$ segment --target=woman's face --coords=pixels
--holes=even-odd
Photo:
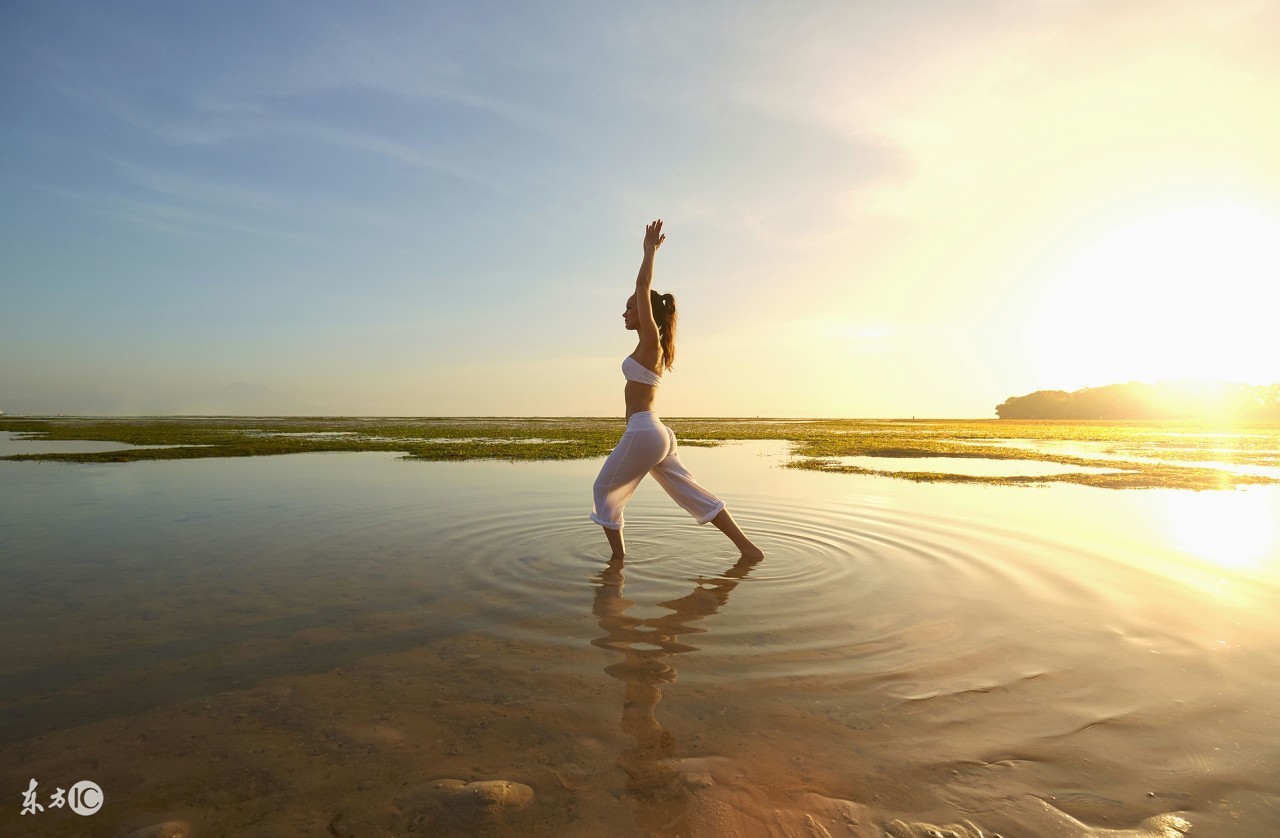
[[[631,330],[638,330],[638,317],[635,302],[636,298],[634,294],[627,299],[626,306],[624,313],[624,321],[626,329]]]

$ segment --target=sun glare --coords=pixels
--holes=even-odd
[[[1153,212],[1110,229],[1070,255],[1046,280],[1038,311],[1032,316],[1030,342],[1037,374],[1047,387],[1069,389],[1135,380],[1214,379],[1256,384],[1280,382],[1280,372],[1273,344],[1273,320],[1280,293],[1280,212],[1241,201],[1204,201]]]
[[[1273,563],[1278,549],[1274,501],[1269,493],[1240,490],[1204,492],[1172,492],[1164,501],[1166,531],[1176,547],[1225,568],[1238,569],[1256,568],[1270,558]]]

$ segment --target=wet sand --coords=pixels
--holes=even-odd
[[[0,653],[4,678],[0,757],[13,804],[1,817],[3,834],[670,835],[1121,836],[1262,835],[1277,831],[1279,620],[1271,614],[1280,560],[1267,510],[1280,510],[1280,497],[1271,486],[1234,493],[1234,507],[1203,493],[926,485],[779,469],[783,445],[750,443],[692,452],[687,461],[769,553],[762,562],[741,563],[720,534],[685,519],[655,485],[645,484],[628,511],[628,560],[610,563],[602,533],[586,519],[596,463],[407,463],[382,454],[320,454],[270,459],[89,465],[10,464],[0,470],[0,543],[11,579],[0,622],[13,642]],[[104,789],[103,810],[87,819],[60,808],[20,817],[21,792],[34,777],[44,805],[53,789],[89,778]],[[1209,556],[1170,519],[1242,509],[1228,553]]]

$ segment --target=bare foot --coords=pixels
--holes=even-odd
[[[710,522],[728,536],[740,550],[744,559],[757,560],[764,558],[764,553],[749,540],[733,519],[728,509],[724,507]]]

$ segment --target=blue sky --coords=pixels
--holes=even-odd
[[[1122,345],[1076,369],[1036,348],[1028,331],[1050,276],[1074,284],[1063,264],[1128,223],[1185,206],[1222,206],[1269,236],[1280,190],[1274,155],[1275,61],[1261,34],[1277,17],[1265,4],[1139,4],[1118,13],[1108,3],[1054,2],[792,4],[6,3],[0,14],[0,250],[4,305],[0,313],[0,408],[12,413],[316,413],[384,415],[621,415],[620,359],[635,346],[620,317],[635,276],[644,223],[661,216],[669,229],[654,286],[675,293],[682,316],[679,358],[658,407],[666,415],[986,416],[1008,395],[1178,373],[1125,358]],[[1258,364],[1221,370],[1223,377],[1257,379],[1279,371]]]

